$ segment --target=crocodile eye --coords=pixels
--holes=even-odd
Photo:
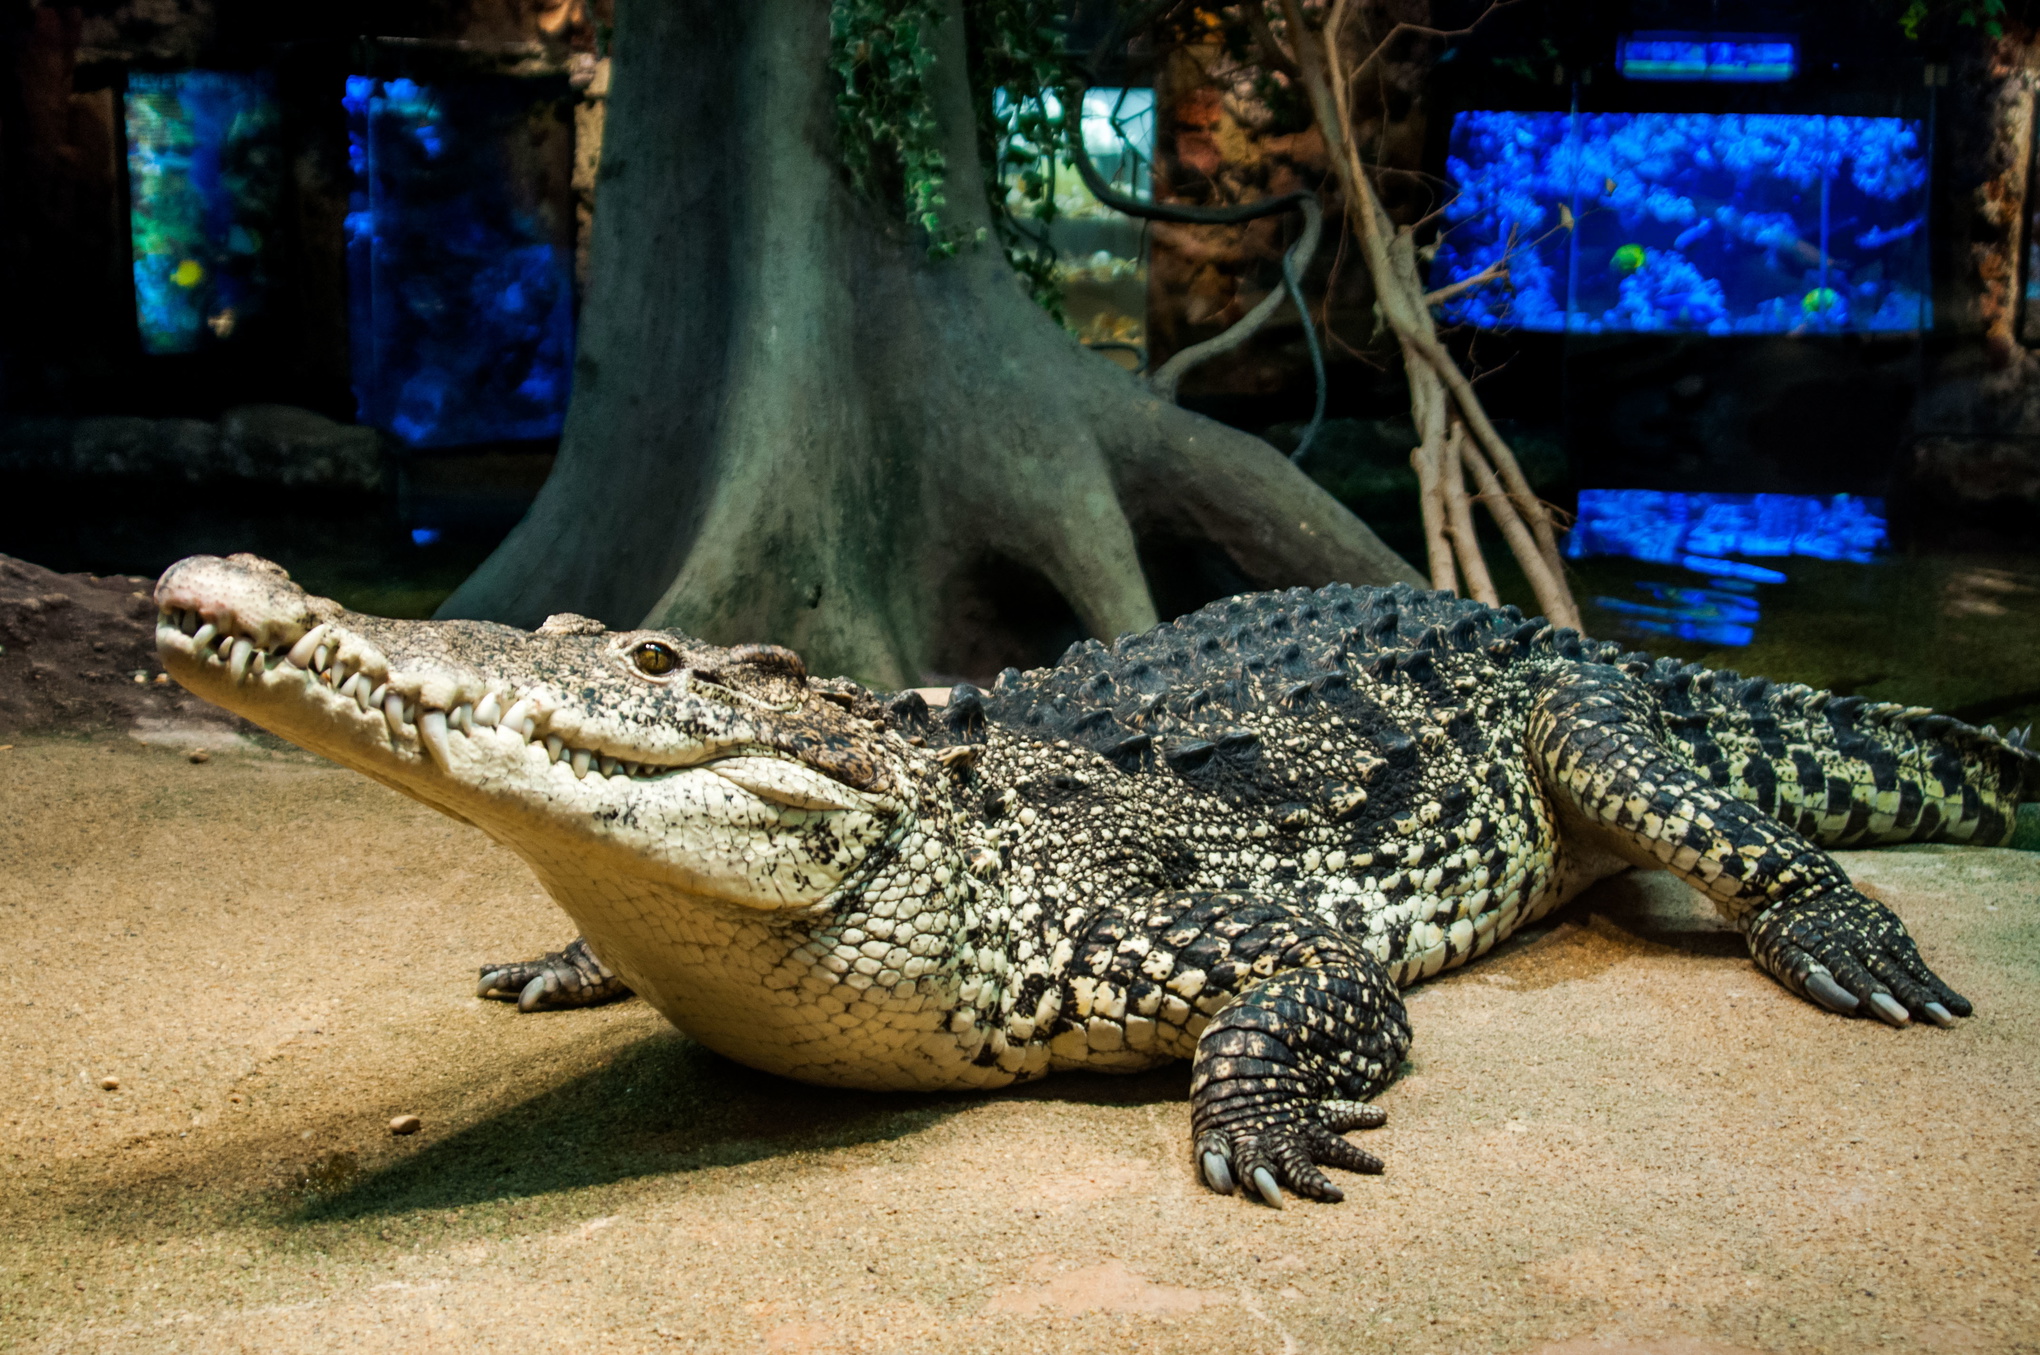
[[[679,659],[674,650],[664,644],[647,641],[636,646],[632,653],[633,660],[640,671],[653,676],[664,675],[678,666]]]

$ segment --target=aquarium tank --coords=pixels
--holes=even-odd
[[[1054,259],[1053,277],[1060,289],[1067,323],[1086,345],[1135,357],[1145,352],[1147,278],[1144,224],[1104,205],[1091,193],[1065,155],[1042,156],[1018,131],[1022,109],[997,91],[994,111],[1008,129],[1002,162],[1009,209],[1027,233]],[[1151,197],[1156,95],[1150,87],[1092,87],[1085,92],[1079,127],[1088,154],[1102,177],[1120,191],[1139,198]],[[1062,102],[1050,93],[1038,109],[1053,123],[1063,119]]]
[[[547,175],[520,156],[530,122],[554,117],[553,102],[534,91],[532,82],[509,79],[426,85],[410,79],[348,78],[345,96],[353,186],[346,226],[353,381],[362,421],[392,432],[408,446],[422,448],[550,438],[561,431],[570,385],[574,335],[572,220],[546,198]]]
[[[1617,42],[1617,70],[1629,80],[1728,83],[1774,83],[1792,80],[1798,65],[1798,44],[1791,35],[1656,31],[1627,34]]]
[[[1449,135],[1448,176],[1453,192],[1431,266],[1430,285],[1438,289],[1494,269],[1499,276],[1445,300],[1442,313],[1450,322],[1548,332],[1831,333],[1912,333],[1929,327],[1927,220],[1928,155],[1920,121],[1905,118],[1791,114],[1466,111],[1456,116]]]
[[[275,230],[283,168],[273,84],[267,74],[194,70],[163,74],[132,73],[124,102],[136,319],[143,351],[153,354],[188,354],[229,340],[264,309],[269,287],[266,247]]]

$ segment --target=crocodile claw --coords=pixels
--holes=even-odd
[[[1840,986],[1830,975],[1823,971],[1816,971],[1809,974],[1805,981],[1808,996],[1831,1011],[1845,1015],[1853,1014],[1860,1005],[1860,999]]]
[[[1302,1114],[1278,1115],[1259,1127],[1212,1131],[1200,1136],[1195,1154],[1204,1182],[1218,1194],[1232,1194],[1244,1184],[1244,1195],[1278,1209],[1286,1205],[1285,1188],[1305,1197],[1329,1203],[1343,1201],[1345,1193],[1319,1168],[1318,1163],[1372,1175],[1384,1171],[1382,1160],[1343,1137],[1342,1129],[1375,1127],[1386,1119],[1379,1108],[1355,1102],[1328,1101],[1309,1104]]]
[[[482,968],[476,994],[481,998],[515,1002],[521,1012],[594,1006],[631,996],[631,990],[616,973],[602,964],[583,939],[578,939],[561,951],[549,953],[537,960]]]
[[[1813,898],[1782,903],[1757,918],[1748,932],[1752,956],[1761,968],[1801,995],[1836,1013],[1876,1017],[1895,1028],[1921,1021],[1944,1026],[1974,1010],[1968,1000],[1953,991],[1926,965],[1900,919],[1882,904],[1847,888],[1826,890]]]

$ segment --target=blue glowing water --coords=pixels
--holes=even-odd
[[[129,214],[137,317],[143,351],[155,354],[189,353],[228,339],[264,310],[269,286],[266,245],[278,207],[283,158],[278,140],[278,115],[271,82],[266,75],[192,70],[165,74],[134,73],[129,76],[124,115],[129,176]]]
[[[1431,269],[1433,288],[1471,277],[1508,255],[1510,278],[1449,298],[1441,310],[1453,322],[1554,332],[1686,331],[1711,333],[1908,332],[1928,327],[1927,152],[1917,120],[1845,116],[1679,113],[1468,112],[1457,115],[1449,138],[1448,176],[1456,191]]]
[[[1784,574],[1728,558],[1732,556],[1775,557],[1795,556],[1869,563],[1887,545],[1883,500],[1845,494],[1825,496],[1699,493],[1620,489],[1587,489],[1580,491],[1577,520],[1566,541],[1566,554],[1574,558],[1609,554],[1678,565],[1716,576],[1759,582],[1782,582]]]
[[[568,399],[573,348],[572,250],[545,219],[532,187],[506,149],[533,102],[526,81],[476,81],[436,88],[405,79],[348,78],[344,101],[355,182],[346,223],[353,378],[362,421],[389,430],[413,448],[552,437],[560,432]]]

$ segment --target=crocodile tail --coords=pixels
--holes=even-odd
[[[2019,803],[2040,801],[2040,762],[2023,732],[2006,737],[1925,708],[1884,703],[1688,665],[1666,660],[1641,675],[1657,694],[1671,743],[1682,746],[1709,778],[1828,848],[1907,842],[1945,842],[2001,846],[2016,832]]]

